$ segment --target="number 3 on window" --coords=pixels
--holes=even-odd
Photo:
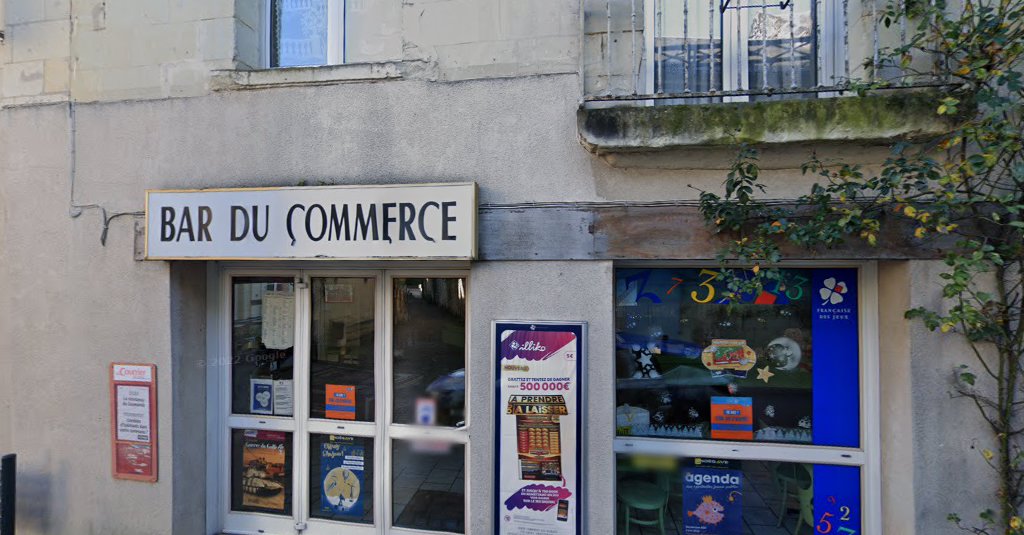
[[[702,269],[699,275],[705,275],[708,277],[700,283],[699,286],[706,289],[706,296],[702,298],[698,298],[698,291],[694,289],[691,293],[691,299],[695,302],[701,304],[705,304],[712,301],[715,295],[715,289],[711,282],[718,278],[719,272],[707,269]]]

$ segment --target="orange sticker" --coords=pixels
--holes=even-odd
[[[356,399],[355,386],[351,385],[336,385],[326,384],[326,417],[331,419],[352,420],[356,420]]]

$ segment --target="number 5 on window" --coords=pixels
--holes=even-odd
[[[816,527],[816,530],[818,533],[825,534],[831,533],[833,527],[831,523],[827,519],[836,515],[828,512],[824,512]]]
[[[698,304],[705,304],[712,301],[715,295],[715,288],[711,283],[718,277],[719,272],[707,269],[702,269],[699,275],[705,275],[708,277],[698,285],[706,290],[706,295],[702,298],[698,298],[698,291],[694,289],[691,293],[691,299]]]

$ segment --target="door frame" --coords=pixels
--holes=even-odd
[[[209,262],[207,272],[207,442],[207,531],[241,535],[270,533],[315,535],[344,528],[347,532],[371,534],[398,533],[422,535],[448,533],[393,527],[391,502],[392,444],[397,439],[432,439],[465,446],[463,466],[466,502],[463,525],[470,526],[469,498],[473,479],[469,474],[471,456],[470,425],[471,312],[469,298],[469,262],[414,262],[370,263],[300,262],[232,263]],[[456,428],[424,427],[392,422],[393,387],[392,336],[394,279],[403,277],[463,278],[466,295],[465,326],[466,415],[465,426]],[[374,339],[375,409],[374,422],[344,422],[309,418],[309,391],[311,316],[311,280],[315,277],[371,277],[375,278]],[[232,279],[236,277],[291,277],[295,282],[295,345],[293,351],[294,412],[292,418],[258,415],[235,415],[231,413],[231,367]],[[309,433],[368,437],[374,440],[374,522],[373,526],[309,518]],[[292,516],[231,511],[231,430],[239,428],[292,432]]]

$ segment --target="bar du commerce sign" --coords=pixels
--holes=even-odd
[[[148,191],[146,205],[146,258],[150,260],[187,259],[471,259],[476,257],[476,185],[472,183],[396,186],[344,186]]]

